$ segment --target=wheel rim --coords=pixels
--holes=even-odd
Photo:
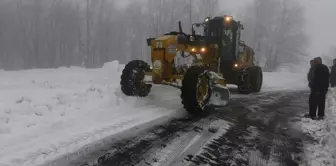
[[[209,83],[208,78],[204,75],[200,77],[199,76],[197,85],[196,89],[197,93],[196,94],[198,104],[202,107],[205,105],[205,102],[208,96],[209,88]]]

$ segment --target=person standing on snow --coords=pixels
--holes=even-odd
[[[314,68],[314,66],[315,62],[313,58],[310,62],[310,68],[307,74],[308,87],[311,89],[312,79]],[[310,114],[311,111],[309,110],[308,114],[306,114],[303,116],[307,118],[311,117]],[[311,96],[309,98],[309,105],[311,105],[312,101]]]
[[[328,91],[329,85],[329,81],[330,75],[328,67],[322,63],[322,59],[319,57],[313,59],[315,63],[314,66],[314,70],[312,71],[311,86],[311,91],[309,99],[309,114],[312,119],[316,119],[316,112],[318,108],[318,117],[319,119],[323,119],[325,115],[325,107],[326,95]]]
[[[308,85],[310,89],[311,87],[312,75],[313,73],[315,61],[313,60],[311,60],[310,63],[310,67],[309,71],[307,75]]]
[[[334,59],[333,62],[333,66],[331,67],[330,80],[330,85],[331,87],[335,87],[336,85],[336,59]]]

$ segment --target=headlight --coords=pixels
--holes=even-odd
[[[204,22],[208,22],[210,19],[210,17],[206,17],[204,21]]]
[[[191,51],[192,52],[196,52],[196,48],[192,48]]]
[[[225,20],[226,22],[230,22],[233,18],[232,16],[225,16]]]
[[[161,60],[155,60],[153,63],[153,69],[160,69],[162,67],[162,63]]]
[[[202,48],[201,49],[202,54],[203,53],[206,52],[206,48],[204,47]]]

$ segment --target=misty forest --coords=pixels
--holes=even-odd
[[[178,21],[182,22],[184,31],[190,33],[191,22],[202,22],[206,16],[232,14],[219,8],[219,0],[148,0],[131,2],[125,7],[121,8],[116,4],[118,0],[0,0],[0,69],[13,70],[39,68],[55,68],[63,66],[80,66],[90,68],[101,67],[105,62],[118,60],[122,63],[126,63],[132,59],[150,60],[149,49],[146,44],[146,38],[156,36],[171,31],[178,31]],[[243,40],[254,49],[256,54],[255,61],[267,71],[272,71],[284,64],[296,63],[307,56],[307,37],[304,31],[305,22],[303,7],[294,0],[255,0],[239,13],[236,13],[234,17],[242,22],[244,26]]]

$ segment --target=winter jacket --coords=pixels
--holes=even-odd
[[[333,66],[331,68],[330,79],[330,83],[331,87],[335,87],[336,85],[336,59],[334,59],[333,62]]]
[[[330,78],[330,83],[332,87],[336,86],[336,65],[334,65],[331,67]]]
[[[314,70],[312,75],[311,84],[311,88],[312,92],[321,92],[325,93],[327,92],[329,87],[329,83],[330,75],[329,70],[327,66],[323,64],[317,64],[314,66]]]
[[[311,89],[311,84],[313,75],[314,67],[311,67],[309,70],[308,74],[307,75],[308,85]]]

